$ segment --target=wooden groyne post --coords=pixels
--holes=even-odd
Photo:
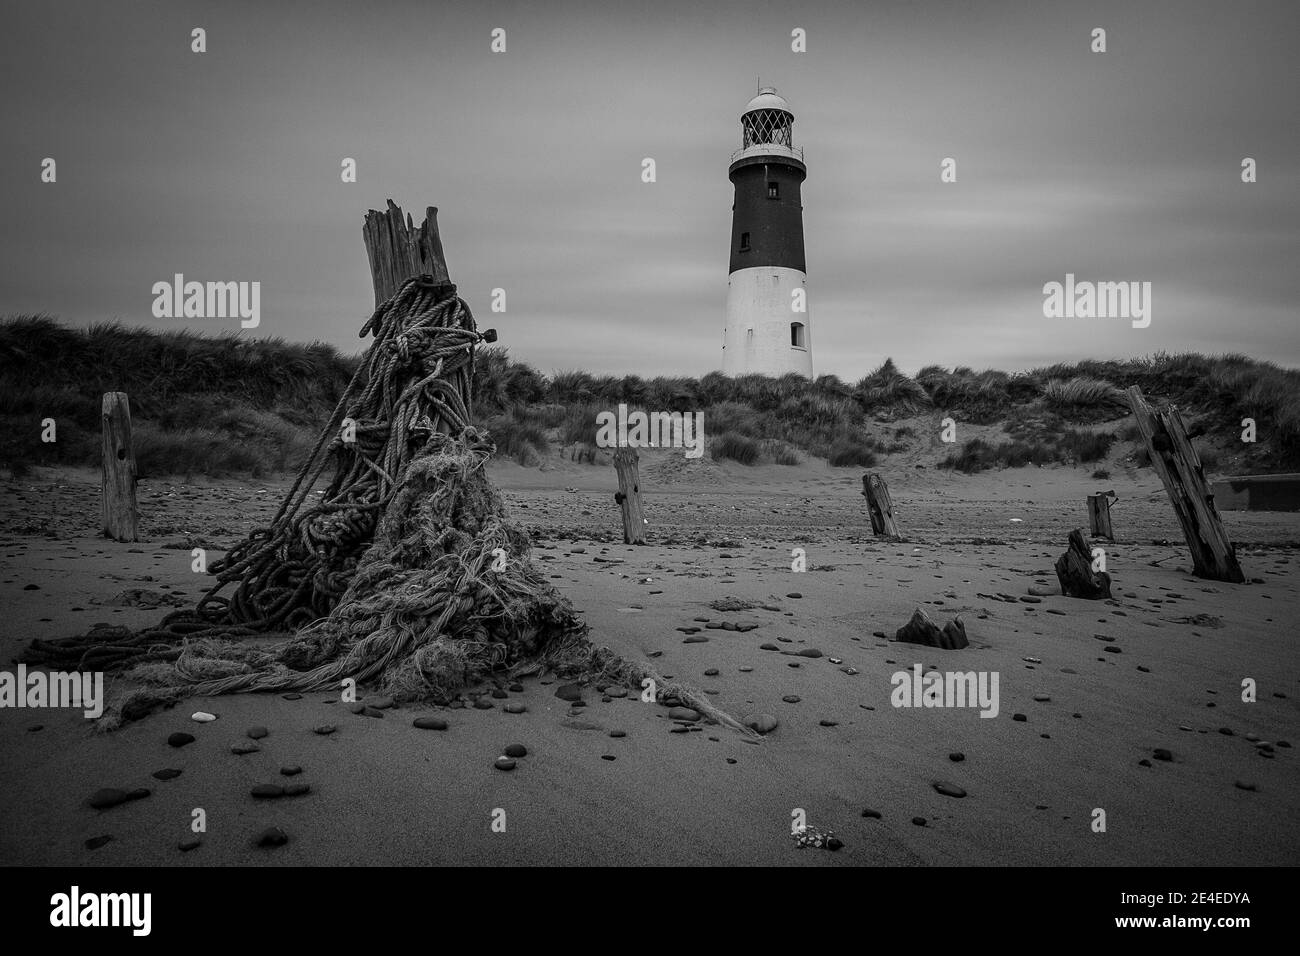
[[[130,414],[128,396],[123,392],[108,392],[103,395],[102,404],[102,532],[106,536],[120,542],[134,542],[138,540],[138,509],[136,491],[136,464],[133,451]]]
[[[1176,407],[1161,411],[1153,409],[1146,401],[1138,385],[1127,389],[1128,400],[1152,463],[1163,483],[1181,525],[1192,554],[1194,573],[1201,577],[1235,583],[1244,583],[1245,577],[1208,488],[1201,463]]]
[[[863,476],[863,496],[866,498],[873,532],[876,536],[900,537],[892,509],[892,503],[886,483],[878,474],[871,473]]]
[[[614,498],[621,508],[625,543],[642,545],[646,543],[645,528],[646,526],[639,487],[639,479],[638,454],[635,448],[623,446],[616,449],[612,456],[618,479],[619,489]]]
[[[440,283],[450,282],[437,222],[437,207],[426,207],[426,219],[416,229],[410,215],[405,213],[390,198],[386,213],[371,209],[364,218],[363,233],[377,306],[396,293],[403,281],[413,276],[427,274]]]
[[[1092,537],[1102,537],[1112,541],[1114,540],[1110,511],[1112,500],[1115,496],[1113,491],[1087,495],[1087,507],[1090,525],[1090,533]]]

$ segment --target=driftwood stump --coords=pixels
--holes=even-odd
[[[1096,600],[1111,597],[1111,579],[1107,573],[1094,571],[1091,551],[1080,528],[1070,532],[1067,550],[1055,563],[1055,568],[1064,596]]]
[[[1115,496],[1113,490],[1102,493],[1087,496],[1087,507],[1090,525],[1090,533],[1092,537],[1101,537],[1114,541],[1110,510],[1112,500]]]
[[[624,537],[625,544],[646,544],[645,523],[639,487],[638,453],[633,447],[619,447],[614,451],[613,460],[618,479],[619,490],[615,497],[616,502],[621,506]]]
[[[1161,411],[1155,410],[1146,402],[1139,387],[1134,385],[1127,390],[1130,406],[1154,467],[1162,481],[1181,525],[1192,554],[1194,573],[1201,577],[1235,583],[1244,583],[1245,577],[1208,488],[1201,463],[1176,407]]]
[[[136,492],[136,463],[134,459],[128,396],[123,392],[109,392],[102,396],[102,531],[104,535],[120,542],[133,542],[138,540],[138,512]]]
[[[945,649],[960,649],[969,645],[961,617],[957,617],[940,629],[922,608],[917,607],[910,621],[896,632],[895,641]]]
[[[363,233],[374,289],[376,306],[392,297],[406,279],[418,275],[430,275],[437,283],[449,283],[450,279],[437,224],[437,207],[427,207],[425,219],[417,229],[408,215],[390,199],[386,213],[371,209],[364,218]]]
[[[879,536],[900,537],[892,509],[892,503],[886,483],[878,474],[871,473],[863,476],[863,494],[867,501],[873,533]]]

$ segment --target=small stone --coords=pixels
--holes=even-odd
[[[1165,762],[1171,762],[1173,759],[1172,753],[1168,749],[1162,748],[1156,748],[1153,752],[1153,757],[1158,760]]]
[[[779,721],[774,716],[767,714],[755,714],[745,719],[743,724],[761,735],[771,734],[779,725]]]
[[[203,723],[215,721],[217,717],[211,713],[199,711],[192,714],[191,717],[192,721]]]
[[[281,767],[279,772],[285,776],[296,776],[302,772],[302,767],[298,765],[290,765]]]
[[[182,732],[177,732],[171,734],[167,739],[167,743],[174,748],[180,748],[194,742],[196,739],[193,735]]]
[[[250,728],[246,731],[246,735],[249,739],[258,740],[266,737],[269,733],[268,729],[262,726],[255,726]]]
[[[448,730],[448,725],[447,721],[441,718],[433,716],[423,716],[413,719],[413,726],[420,729],[438,730],[443,731]]]
[[[371,707],[382,710],[390,709],[394,706],[394,702],[392,698],[387,696],[382,696],[374,698],[367,698],[366,703]]]
[[[354,703],[349,703],[347,708],[351,713],[359,715],[364,713],[366,706],[364,703],[358,702],[352,702]]]
[[[964,798],[967,794],[965,790],[958,786],[949,782],[943,781],[932,782],[932,786],[935,791],[943,795],[955,798]]]
[[[178,843],[178,849],[182,852],[189,852],[198,848],[201,844],[201,839],[193,838]]]
[[[302,699],[303,695],[298,693],[290,693],[282,695],[282,699],[289,701],[294,701]]]
[[[516,768],[516,760],[504,755],[497,758],[494,765],[496,769],[503,771],[510,771]]]
[[[719,669],[715,668],[711,668],[703,671],[703,676],[713,677],[719,675],[720,673]]]
[[[1239,789],[1246,791],[1254,792],[1258,790],[1258,786],[1254,781],[1235,780],[1234,786]]]
[[[1027,722],[1027,716],[1022,713],[1014,713],[1012,720],[1019,722]]]
[[[911,821],[914,825],[924,827],[927,823],[926,818],[919,816],[914,816]]]
[[[822,658],[823,654],[820,650],[813,648],[809,648],[805,649],[801,649],[797,653],[798,656],[806,658],[815,659]]]
[[[950,761],[955,762],[960,762],[964,761],[965,757],[962,752],[954,752],[949,754]]]
[[[156,779],[165,781],[173,779],[181,775],[182,771],[181,769],[164,768],[152,773],[152,776]]]
[[[250,793],[254,798],[265,799],[271,799],[283,797],[285,794],[285,788],[279,785],[273,784],[258,784],[251,789]]]
[[[488,709],[493,709],[494,706],[490,699],[483,697],[479,697],[474,700],[473,705],[475,709],[485,710]]]
[[[506,746],[503,752],[506,757],[519,758],[526,756],[528,752],[524,745],[518,743],[514,743]]]
[[[521,703],[514,700],[503,705],[502,709],[505,713],[514,714],[522,714],[527,711],[527,707]]]
[[[305,783],[289,784],[285,789],[285,796],[292,797],[302,796],[310,792],[310,785]]]
[[[324,724],[326,725],[321,725],[314,728],[314,733],[321,735],[328,735],[332,734],[336,731],[336,727],[334,725]]]
[[[693,722],[698,721],[701,717],[700,713],[695,709],[683,706],[677,706],[669,710],[668,717],[673,720],[679,720]]]
[[[95,850],[105,845],[113,839],[112,835],[103,835],[90,838],[84,841],[85,848],[89,850]]]
[[[783,702],[791,704],[795,704],[801,702],[801,697],[794,695],[786,695],[782,697]]]
[[[261,747],[249,740],[248,742],[238,742],[231,745],[231,752],[236,755],[244,755],[259,752]]]
[[[826,727],[833,727],[838,726],[838,722],[828,719],[820,719],[819,722],[819,726]]]
[[[1036,702],[1049,702],[1051,699],[1049,695],[1043,694],[1036,694],[1031,697]]]
[[[791,592],[787,594],[787,598],[796,599],[800,599],[804,596],[799,592]]]
[[[105,788],[95,792],[88,800],[89,806],[96,809],[108,809],[126,802],[148,796],[150,791],[142,789],[129,792],[115,788]]]
[[[882,819],[882,814],[877,810],[870,808],[864,808],[860,815],[865,818],[876,819]]]
[[[606,689],[605,693],[609,698],[622,699],[628,697],[628,688],[621,686],[614,686]]]
[[[255,838],[255,845],[259,847],[269,848],[282,846],[287,843],[289,838],[286,832],[278,827],[270,827],[260,832]]]
[[[581,700],[582,696],[582,689],[579,684],[568,684],[560,685],[555,692],[555,696],[560,699],[571,702]]]

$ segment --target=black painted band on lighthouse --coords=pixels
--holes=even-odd
[[[743,157],[730,165],[729,177],[734,186],[733,223],[729,273],[752,267],[779,266],[806,272],[802,218],[801,185],[807,175],[803,162],[779,155]]]

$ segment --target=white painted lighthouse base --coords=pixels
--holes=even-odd
[[[755,373],[777,376],[792,372],[812,378],[810,312],[794,312],[795,300],[791,293],[796,289],[804,289],[804,308],[807,309],[806,276],[803,272],[785,267],[767,266],[740,270],[730,275],[723,346],[723,373],[729,375]],[[796,322],[801,328],[797,330],[791,329]]]

